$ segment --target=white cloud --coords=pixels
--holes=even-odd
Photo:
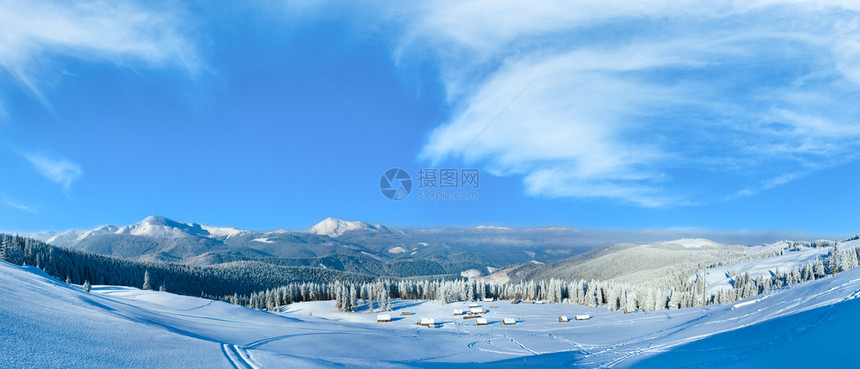
[[[448,123],[433,131],[422,153],[423,158],[438,162],[450,156],[462,157],[467,165],[482,163],[494,175],[524,174],[528,193],[555,196],[598,196],[621,197],[642,205],[657,205],[661,202],[641,182],[660,181],[665,175],[647,164],[668,157],[659,147],[637,140],[635,133],[643,126],[629,117],[648,114],[648,110],[664,105],[688,88],[682,86],[670,87],[649,85],[612,77],[610,73],[620,73],[663,66],[690,63],[672,57],[664,58],[657,53],[629,50],[608,52],[589,50],[549,56],[540,60],[527,59],[506,64],[490,77],[462,104],[464,108]],[[519,92],[523,93],[494,121],[495,117]],[[540,78],[524,91],[526,84],[539,73]],[[491,120],[493,124],[481,133]],[[619,57],[616,53],[626,53],[625,57]]]
[[[431,132],[420,156],[429,161],[461,160],[467,165],[478,165],[494,174],[522,176],[527,194],[538,196],[585,198],[607,198],[644,206],[680,205],[724,199],[731,193],[750,195],[798,179],[816,170],[854,160],[860,145],[860,109],[855,107],[860,94],[860,19],[858,3],[834,1],[682,2],[669,1],[524,3],[462,1],[424,5],[411,14],[395,56],[403,63],[410,57],[436,58],[454,110],[450,118]],[[738,183],[735,188],[708,188],[707,173],[729,176]],[[505,108],[537,74],[541,76],[509,108]]]
[[[42,91],[43,79],[63,73],[61,68],[51,64],[56,57],[68,57],[93,61],[107,61],[122,65],[137,63],[154,66],[175,65],[185,68],[194,75],[200,67],[194,45],[184,36],[178,16],[170,9],[147,9],[128,2],[95,1],[39,1],[10,0],[0,3],[0,65],[45,104],[49,105]]]
[[[43,176],[51,181],[61,185],[64,190],[68,190],[73,182],[81,177],[83,173],[80,165],[67,159],[41,153],[28,153],[23,155],[33,166],[36,171]]]
[[[18,202],[6,194],[4,193],[0,193],[0,200],[6,205],[12,208],[31,213],[37,214],[40,212],[36,208],[22,204]]]

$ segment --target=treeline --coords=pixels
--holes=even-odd
[[[752,277],[747,273],[728,272],[734,279],[730,289],[723,288],[712,291],[703,290],[703,278],[688,280],[689,274],[665,288],[612,281],[582,280],[571,282],[556,279],[499,284],[478,280],[386,280],[369,283],[352,283],[346,282],[293,284],[244,296],[235,295],[221,298],[226,301],[258,309],[274,310],[281,306],[303,301],[335,300],[337,308],[342,311],[353,311],[364,307],[384,310],[390,306],[390,299],[437,300],[444,302],[480,300],[486,298],[505,300],[538,300],[550,303],[570,303],[592,307],[605,306],[609,311],[640,312],[687,308],[709,304],[729,303],[802,282],[817,279],[856,267],[860,264],[860,248],[840,249],[834,242],[828,254],[817,258],[813,262],[784,271],[777,270],[769,277]],[[780,256],[784,251],[768,250],[767,255]]]
[[[363,308],[389,310],[392,299],[455,301],[472,301],[488,298],[504,300],[540,300],[549,303],[571,303],[593,307],[604,306],[612,311],[618,310],[629,312],[687,308],[707,304],[728,303],[801,282],[817,279],[856,267],[860,264],[860,248],[842,248],[836,243],[813,246],[830,248],[828,253],[817,258],[813,262],[784,271],[777,270],[769,277],[752,277],[747,273],[728,272],[733,279],[732,287],[705,292],[702,278],[689,278],[691,274],[668,273],[662,284],[591,280],[566,281],[558,279],[499,284],[480,280],[431,280],[401,279],[382,280],[366,275],[347,273],[321,268],[279,266],[256,262],[235,262],[209,266],[195,266],[182,264],[137,262],[53,246],[28,238],[0,234],[0,259],[20,265],[35,265],[51,275],[74,284],[96,284],[144,287],[181,294],[214,298],[257,309],[274,310],[281,306],[304,301],[333,300],[340,311],[355,311]],[[773,256],[781,255],[785,250],[766,251]],[[788,244],[787,252],[800,249]]]
[[[336,282],[332,283],[297,283],[244,296],[236,295],[221,297],[225,301],[254,308],[273,311],[278,308],[295,302],[333,300],[339,311],[355,311],[360,308],[389,310],[391,299],[424,300],[438,300],[446,303],[457,301],[473,301],[489,298],[504,300],[538,300],[550,303],[573,303],[594,307],[605,305],[611,310],[623,309],[628,312],[639,310],[645,311],[693,307],[696,297],[692,290],[683,291],[651,289],[638,289],[624,284],[600,281],[580,281],[571,283],[558,280],[548,280],[501,284],[489,283],[479,280],[462,280],[404,280],[363,283]]]

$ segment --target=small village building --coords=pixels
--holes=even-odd
[[[379,314],[381,315],[377,315],[377,321],[378,323],[387,322],[391,322],[391,318],[390,314]]]
[[[434,326],[435,324],[435,320],[432,318],[421,318],[419,324],[423,326]]]
[[[477,307],[473,307],[472,309],[471,307],[469,312],[472,314],[483,314],[484,312],[485,311],[481,308]]]
[[[459,309],[454,309],[453,311],[453,315],[456,316],[464,315],[463,314],[463,310]]]
[[[558,318],[558,322],[568,322],[569,320],[567,316],[561,316]]]
[[[470,308],[474,308],[479,307],[479,304],[475,303],[471,303],[467,306]]]
[[[502,322],[503,325],[516,325],[516,320],[512,318],[504,318]]]
[[[589,320],[591,319],[590,315],[575,315],[575,320]]]
[[[487,324],[487,319],[485,318],[477,318],[476,321],[476,325],[479,326],[486,326]]]

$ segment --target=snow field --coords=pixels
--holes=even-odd
[[[468,302],[444,304],[437,301],[394,300],[390,323],[376,323],[377,312],[364,309],[356,313],[337,312],[333,301],[297,303],[283,308],[279,313],[262,312],[217,301],[123,287],[95,286],[89,295],[77,286],[69,286],[48,277],[31,267],[18,267],[2,262],[0,266],[0,326],[4,327],[0,336],[0,367],[190,367],[229,368],[329,367],[344,365],[354,367],[437,367],[453,365],[522,365],[523,359],[546,366],[575,364],[585,367],[627,366],[721,333],[736,331],[740,338],[754,342],[763,338],[743,336],[755,325],[805,312],[822,315],[805,320],[803,332],[815,330],[815,324],[833,324],[845,314],[827,315],[828,308],[860,297],[860,269],[854,269],[826,278],[797,285],[737,303],[709,306],[704,314],[700,308],[627,314],[569,304],[512,304],[508,301],[479,302],[489,325],[477,327],[476,320],[453,315],[453,309],[467,310]],[[558,323],[558,316],[591,315],[591,320]],[[416,324],[422,318],[433,318],[438,328],[423,327]],[[518,324],[509,327],[501,324],[504,318],[515,318]],[[400,314],[405,311],[415,313],[406,317]],[[705,350],[695,357],[709,355]]]

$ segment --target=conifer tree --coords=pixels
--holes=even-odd
[[[143,290],[151,290],[152,288],[149,271],[145,271],[144,279],[142,287]]]

